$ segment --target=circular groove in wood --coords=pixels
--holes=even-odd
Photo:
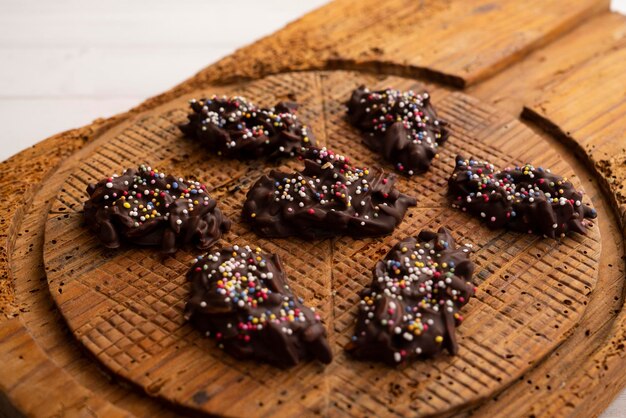
[[[430,172],[412,179],[400,179],[399,188],[418,197],[418,204],[391,237],[355,241],[349,238],[310,242],[293,239],[267,241],[259,238],[238,224],[222,243],[250,243],[281,254],[295,292],[323,313],[337,359],[326,370],[315,364],[306,364],[289,371],[277,371],[269,366],[235,361],[183,322],[181,313],[187,290],[184,275],[196,251],[179,251],[175,256],[163,258],[153,250],[128,247],[117,251],[105,250],[81,225],[85,184],[146,161],[167,172],[195,177],[207,184],[225,212],[237,221],[246,189],[268,167],[260,162],[220,161],[180,135],[175,125],[185,119],[186,99],[177,100],[132,120],[116,136],[103,135],[95,153],[76,165],[57,196],[47,222],[44,255],[50,291],[75,336],[112,371],[173,402],[209,412],[241,415],[255,407],[262,414],[329,413],[328,409],[356,415],[393,413],[436,414],[482,399],[505,386],[562,341],[580,317],[595,282],[600,247],[597,227],[586,236],[571,236],[559,242],[505,231],[489,231],[474,220],[449,208],[445,198],[446,184],[456,152],[488,158],[498,166],[521,162],[509,154],[528,155],[537,136],[518,122],[467,96],[428,87],[442,116],[451,121],[453,134]],[[445,356],[397,370],[350,360],[340,350],[352,333],[358,291],[371,280],[370,269],[399,238],[442,225],[449,227],[457,239],[475,244],[477,296],[464,310],[466,320],[458,331],[461,349],[458,357]],[[320,143],[351,156],[357,165],[386,164],[360,144],[360,135],[343,120],[343,102],[360,82],[374,87],[423,88],[415,81],[395,77],[385,78],[338,71],[287,74],[265,78],[226,92],[246,95],[262,105],[270,105],[292,93],[301,104],[301,114],[312,126]],[[542,149],[532,162],[549,165],[558,173],[568,174],[572,171],[555,153]],[[300,164],[291,160],[284,165],[294,167]]]

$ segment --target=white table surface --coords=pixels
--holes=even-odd
[[[126,111],[143,100],[174,86],[208,64],[261,37],[272,33],[296,18],[324,4],[328,0],[186,0],[182,1],[160,0],[53,0],[0,0],[0,124],[6,134],[0,138],[0,161],[60,131],[88,124],[94,119]],[[626,389],[601,417],[606,418],[626,417]],[[626,0],[613,0],[612,8],[626,14]]]

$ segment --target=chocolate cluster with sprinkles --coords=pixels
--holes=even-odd
[[[184,134],[200,141],[212,151],[221,156],[243,159],[247,158],[292,156],[302,154],[303,150],[314,145],[315,141],[308,126],[300,121],[296,114],[297,104],[290,102],[281,102],[272,108],[259,108],[243,97],[212,96],[198,100],[194,99],[190,101],[191,112],[188,116],[188,123],[179,126]]]
[[[587,218],[596,218],[596,211],[582,202],[582,192],[576,190],[568,179],[551,173],[550,170],[528,164],[524,166],[497,170],[492,163],[457,156],[455,169],[448,182],[448,192],[454,207],[478,217],[492,229],[504,227],[515,231],[533,233],[553,238],[562,237],[570,231],[586,234]]]
[[[144,164],[137,169],[126,169],[122,175],[114,175],[88,187],[89,200],[84,203],[84,213],[86,224],[94,231],[105,246],[109,248],[119,248],[122,239],[139,245],[160,245],[163,253],[172,253],[183,245],[192,244],[201,249],[206,249],[230,229],[230,222],[216,206],[216,201],[209,196],[204,185],[198,182],[186,180],[162,173]]]
[[[348,119],[350,123],[365,133],[363,140],[368,147],[384,156],[384,158],[394,164],[396,169],[404,174],[411,175],[425,172],[429,169],[432,159],[436,157],[438,148],[448,139],[449,133],[446,127],[448,123],[440,119],[430,101],[430,95],[426,92],[419,94],[412,91],[401,92],[397,90],[387,89],[373,92],[362,86],[355,90],[347,103],[348,111]]]
[[[331,363],[332,353],[326,338],[326,331],[319,316],[314,309],[304,305],[302,299],[295,296],[289,288],[284,270],[277,255],[263,253],[260,248],[242,247],[235,245],[198,258],[186,276],[191,283],[191,294],[185,309],[185,318],[206,335],[213,337],[222,349],[238,358],[254,358],[283,368],[290,367],[309,359],[316,359],[325,364]]]
[[[458,352],[455,331],[464,318],[459,312],[476,290],[470,280],[475,266],[469,259],[470,245],[458,247],[453,238],[445,228],[440,228],[437,233],[425,229],[418,236],[405,239],[393,247],[384,260],[377,262],[370,287],[362,291],[355,333],[345,349],[354,357],[361,360],[381,361],[393,365],[409,362],[414,359],[433,356],[446,349],[453,355]]]
[[[408,208],[416,205],[416,199],[399,192],[394,186],[396,176],[387,174],[378,168],[361,168],[350,165],[349,159],[324,148],[310,148],[304,157],[305,170],[287,173],[274,170],[260,178],[249,191],[243,207],[243,219],[249,223],[254,231],[265,237],[284,237],[296,235],[307,238],[320,238],[338,235],[349,235],[357,238],[379,236],[391,233],[403,218]]]

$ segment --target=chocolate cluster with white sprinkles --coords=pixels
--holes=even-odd
[[[198,182],[186,180],[162,173],[143,164],[137,169],[126,169],[122,175],[114,175],[88,187],[89,200],[84,203],[84,213],[86,224],[94,231],[105,246],[109,248],[118,248],[122,240],[141,245],[160,245],[163,253],[172,253],[182,246],[192,244],[201,249],[206,249],[230,229],[231,223],[216,206],[216,201],[209,196],[204,185]]]
[[[448,182],[448,193],[452,200],[452,206],[481,219],[490,228],[494,229],[502,227],[521,232],[534,233],[553,238],[562,237],[570,231],[585,234],[588,223],[587,218],[596,218],[596,211],[582,202],[582,192],[576,190],[568,179],[551,173],[549,169],[526,164],[520,167],[496,169],[492,163],[457,156],[455,169]]]
[[[272,108],[260,108],[242,97],[213,96],[197,100],[193,98],[190,102],[191,112],[188,116],[188,123],[179,126],[184,134],[200,141],[212,151],[222,156],[242,159],[264,157],[270,158],[299,155],[310,146],[315,145],[315,141],[308,126],[300,121],[296,114],[297,104],[290,102],[281,102]]]
[[[453,355],[459,351],[455,333],[463,318],[459,312],[476,290],[470,280],[475,266],[469,259],[470,245],[458,247],[453,238],[445,228],[440,228],[437,233],[425,229],[418,236],[405,239],[393,247],[384,260],[377,262],[370,287],[362,291],[355,333],[345,349],[358,360],[381,361],[391,365],[404,364],[415,359],[433,356],[445,349]]]
[[[426,92],[418,94],[410,90],[405,92],[390,89],[372,91],[362,86],[355,90],[347,104],[348,110],[347,115],[351,124],[365,133],[363,140],[366,145],[392,163],[398,171],[408,175],[423,173],[429,169],[432,159],[437,156],[438,147],[444,143],[448,138],[447,122],[439,119],[435,110],[430,101],[430,95]]]
[[[402,220],[408,208],[416,205],[416,199],[403,194],[394,187],[396,176],[387,174],[378,168],[360,168],[350,165],[349,159],[324,148],[310,148],[304,158],[305,170],[287,173],[274,170],[260,178],[249,191],[243,207],[243,218],[259,235],[267,237],[284,237],[296,235],[306,238],[320,238],[338,235],[349,235],[357,238],[379,236],[391,233]]]
[[[284,270],[277,255],[263,253],[260,248],[242,247],[235,245],[198,258],[186,276],[191,283],[191,294],[185,309],[185,318],[207,336],[214,337],[220,348],[240,359],[251,358],[267,362],[286,369],[308,359],[316,359],[325,364],[331,363],[332,353],[326,338],[326,330],[315,310],[304,305],[302,299],[295,296],[289,288]]]

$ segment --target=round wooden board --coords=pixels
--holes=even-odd
[[[418,198],[418,208],[413,208],[393,235],[384,238],[359,240],[344,238],[307,242],[297,239],[264,240],[237,222],[247,188],[269,166],[261,161],[242,162],[221,160],[181,136],[176,125],[185,121],[187,96],[140,115],[100,137],[87,158],[67,160],[60,169],[71,173],[57,194],[46,225],[44,255],[47,278],[51,294],[74,335],[109,369],[144,388],[148,393],[185,407],[211,413],[244,416],[253,408],[261,415],[283,415],[348,413],[353,415],[412,414],[425,415],[455,410],[502,390],[563,341],[579,320],[595,283],[601,245],[597,227],[591,228],[586,236],[572,235],[558,241],[504,231],[490,231],[474,219],[450,208],[444,194],[456,153],[488,159],[500,166],[532,161],[567,176],[573,171],[553,149],[537,146],[542,140],[512,117],[463,94],[427,86],[442,117],[451,122],[452,136],[427,174],[409,179],[400,177],[397,188]],[[164,171],[202,180],[235,224],[220,244],[251,244],[281,255],[294,291],[323,314],[336,360],[326,368],[312,362],[286,371],[255,363],[236,361],[184,322],[182,312],[188,290],[184,275],[198,251],[186,250],[164,258],[155,250],[129,246],[115,251],[104,249],[82,224],[81,210],[87,184],[145,162]],[[341,350],[352,334],[358,291],[370,282],[372,265],[398,240],[426,228],[448,227],[459,241],[473,243],[475,251],[477,295],[463,310],[466,320],[458,330],[460,353],[455,358],[446,355],[401,369],[353,361]],[[343,104],[353,88],[363,83],[373,88],[423,89],[424,85],[409,79],[338,72],[303,72],[277,75],[231,88],[197,92],[193,96],[217,93],[244,95],[265,106],[286,98],[295,98],[301,105],[300,116],[311,124],[319,143],[350,156],[357,165],[388,165],[360,143],[360,135],[343,120]],[[284,167],[299,167],[298,161],[286,161]]]

